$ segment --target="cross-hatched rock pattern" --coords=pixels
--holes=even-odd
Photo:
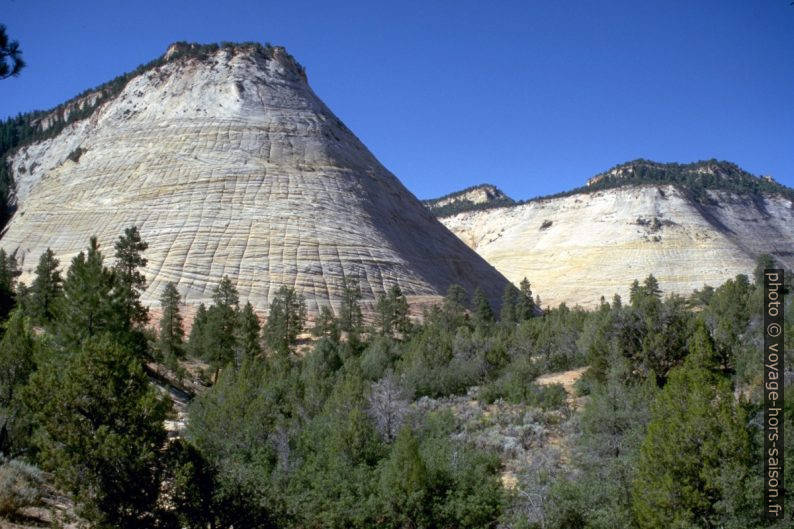
[[[538,200],[515,206],[462,213],[442,218],[443,223],[517,285],[524,276],[530,280],[544,307],[564,303],[589,307],[597,305],[602,295],[609,300],[615,292],[627,299],[631,282],[654,274],[664,292],[686,295],[706,284],[716,287],[739,274],[752,274],[757,256],[763,253],[772,254],[784,268],[794,268],[794,205],[790,199],[777,194],[744,195],[720,191],[709,191],[707,197],[696,199],[688,192],[672,185],[650,186],[624,187],[551,199]]]
[[[131,79],[120,94],[97,109],[91,117],[68,126],[57,137],[21,148],[10,160],[16,181],[16,211],[0,240],[0,245],[22,262],[23,280],[29,280],[41,253],[50,246],[66,267],[74,255],[85,248],[91,235],[97,235],[107,257],[113,256],[112,244],[127,226],[136,225],[149,245],[145,302],[154,307],[166,282],[174,282],[188,305],[211,302],[212,290],[224,275],[230,276],[245,300],[264,312],[280,286],[292,286],[305,296],[310,313],[327,304],[338,310],[343,277],[358,279],[367,306],[392,285],[399,285],[411,302],[433,302],[452,284],[459,284],[471,292],[479,285],[496,305],[507,280],[437,221],[312,92],[300,67],[279,47],[270,55],[254,47],[223,48],[204,59],[178,58]]]

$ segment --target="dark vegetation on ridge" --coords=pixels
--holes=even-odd
[[[464,211],[469,211],[493,208],[513,205],[516,202],[511,198],[503,193],[498,187],[492,184],[483,183],[433,199],[423,200],[422,202],[435,216],[440,217],[449,216]],[[483,188],[489,188],[495,190],[498,196],[483,203],[475,203],[467,199],[462,198],[458,200],[454,200],[448,204],[442,205],[436,205],[445,200],[458,198],[468,193]]]
[[[505,202],[497,201],[475,204],[465,200],[451,203],[440,208],[430,208],[434,215],[442,217],[464,212],[490,209],[582,194],[586,194],[621,187],[651,185],[673,185],[688,191],[693,199],[705,204],[712,203],[707,191],[723,191],[746,195],[757,195],[763,193],[775,193],[794,200],[794,190],[770,179],[756,176],[742,169],[734,163],[712,159],[685,164],[657,162],[639,159],[618,165],[591,178],[589,185],[583,186],[559,193],[532,198],[527,200]],[[480,185],[436,199],[425,201],[425,203],[433,203],[444,198],[457,196],[467,191],[481,187]]]
[[[200,308],[186,340],[178,289],[171,283],[162,293],[159,332],[149,326],[149,313],[140,303],[147,245],[133,226],[116,241],[114,267],[107,267],[95,237],[64,274],[51,251],[42,255],[31,286],[20,284],[15,259],[0,250],[0,299],[4,301],[0,334],[0,481],[0,517],[13,517],[41,500],[46,480],[70,495],[80,516],[95,528],[247,528],[528,529],[696,527],[742,529],[792,527],[791,511],[776,524],[762,518],[762,329],[763,269],[774,267],[772,257],[762,255],[752,279],[742,274],[715,289],[707,286],[687,296],[664,296],[653,275],[631,285],[629,300],[616,297],[590,311],[563,305],[538,313],[528,280],[505,289],[499,315],[478,288],[470,299],[463,289],[452,284],[442,305],[427,309],[421,322],[410,320],[405,298],[397,287],[379,298],[373,324],[363,323],[360,288],[353,278],[346,279],[339,311],[324,307],[311,330],[315,339],[305,342],[306,310],[302,296],[283,286],[272,300],[264,326],[249,304],[242,305],[233,281],[225,276],[215,289],[211,306]],[[199,377],[204,385],[189,405],[187,427],[169,439],[163,422],[172,414],[170,400],[154,389],[145,372],[152,363],[169,367],[172,379]],[[561,386],[539,384],[541,374],[586,367],[577,387],[578,404]],[[794,429],[794,390],[791,370],[785,372],[784,428]],[[786,365],[791,366],[794,308],[786,297]],[[513,488],[501,485],[502,465],[509,454],[519,462]],[[555,444],[567,455],[554,455],[549,429],[569,432]],[[495,445],[477,434],[478,429],[498,427]],[[788,435],[784,452],[794,456],[794,436]],[[206,367],[190,374],[186,360]],[[785,481],[794,480],[794,465],[787,465]],[[787,488],[785,499],[794,502],[794,489]],[[488,409],[472,419],[471,409]]]
[[[304,68],[281,48],[273,46],[269,43],[263,45],[255,42],[235,43],[227,42],[208,44],[199,44],[180,41],[169,46],[170,53],[167,59],[165,55],[153,60],[96,87],[85,91],[52,109],[44,111],[33,111],[8,118],[0,122],[0,231],[4,227],[13,212],[9,199],[14,184],[12,171],[6,159],[18,149],[23,146],[55,137],[65,128],[71,124],[90,117],[101,105],[117,96],[131,79],[154,69],[167,63],[193,58],[204,60],[222,48],[234,51],[244,48],[249,48],[269,59],[273,58],[277,49],[292,61],[299,72],[305,75]],[[46,119],[48,126],[43,126]]]

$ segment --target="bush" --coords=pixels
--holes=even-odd
[[[42,505],[42,499],[44,480],[43,473],[36,467],[15,459],[3,463],[0,467],[0,516],[7,517],[17,515],[23,508]]]

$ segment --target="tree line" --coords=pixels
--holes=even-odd
[[[345,278],[337,310],[324,306],[309,329],[305,300],[292,288],[282,287],[274,294],[264,325],[249,302],[243,305],[231,277],[224,277],[215,288],[210,306],[199,306],[189,333],[185,332],[178,286],[168,283],[161,296],[162,313],[156,332],[148,327],[149,313],[142,303],[146,244],[132,227],[116,241],[113,266],[107,267],[96,238],[74,260],[64,276],[51,250],[42,255],[30,288],[20,284],[14,258],[0,252],[0,293],[6,321],[0,341],[0,450],[17,473],[31,464],[48,472],[58,487],[72,495],[81,516],[97,527],[545,527],[785,527],[790,517],[776,526],[761,519],[760,355],[761,277],[736,276],[718,288],[705,287],[689,296],[664,296],[653,275],[632,284],[627,302],[617,296],[591,311],[563,306],[542,311],[528,281],[506,288],[498,315],[480,289],[471,294],[453,284],[441,304],[426,309],[420,322],[409,317],[407,299],[395,285],[377,300],[373,323],[365,324],[360,304],[363,295],[354,277]],[[535,381],[543,373],[588,367],[576,390],[586,403],[571,419],[570,464],[554,469],[526,469],[513,490],[502,487],[500,455],[473,443],[450,409],[425,411],[420,402],[469,393],[482,403],[552,409],[567,407],[567,396],[560,386],[539,386]],[[167,436],[163,422],[173,414],[170,403],[151,386],[144,365],[155,360],[185,377],[185,359],[200,359],[208,388],[190,402],[186,430],[176,438]],[[786,400],[784,419],[791,426],[794,406]],[[760,261],[758,271],[772,263],[768,256]]]

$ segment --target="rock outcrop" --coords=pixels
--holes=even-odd
[[[295,287],[306,299],[310,313],[327,304],[337,308],[343,277],[358,279],[367,303],[393,285],[398,285],[412,302],[436,301],[453,282],[471,291],[480,285],[496,305],[507,280],[438,222],[311,91],[302,68],[281,48],[242,45],[221,48],[197,57],[172,48],[161,64],[131,78],[119,93],[101,104],[88,118],[72,123],[53,138],[22,147],[10,159],[16,183],[16,210],[0,241],[0,247],[17,254],[27,281],[42,252],[50,246],[66,268],[74,255],[86,247],[90,235],[97,235],[107,257],[112,255],[112,245],[125,228],[136,224],[149,245],[145,302],[155,306],[165,283],[174,281],[189,306],[210,302],[212,290],[224,275],[229,275],[245,300],[264,311],[280,285]]]
[[[438,216],[442,216],[461,211],[514,204],[514,201],[497,187],[491,184],[482,184],[435,199],[428,200],[424,200],[423,204],[435,214]]]
[[[758,254],[770,253],[785,267],[794,269],[794,205],[791,198],[775,193],[744,194],[715,190],[703,191],[697,198],[683,187],[670,185],[632,185],[557,198],[536,200],[510,207],[465,212],[441,218],[442,222],[515,284],[526,276],[546,307],[565,302],[570,305],[595,306],[602,295],[609,299],[615,292],[626,298],[631,281],[654,273],[666,293],[688,294],[706,284],[716,286],[740,273],[752,274]]]

